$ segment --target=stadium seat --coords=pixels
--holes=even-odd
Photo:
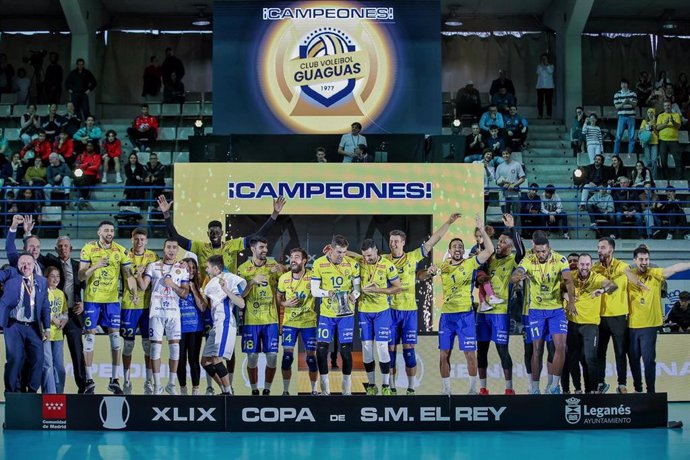
[[[157,103],[149,103],[149,114],[153,116],[160,116],[161,114],[161,104]]]
[[[200,104],[196,102],[186,102],[182,107],[182,115],[192,117],[196,117],[200,115],[201,111]]]
[[[163,128],[159,128],[159,134],[158,139],[160,140],[164,140],[171,141],[176,139],[176,128],[172,127],[165,127]]]
[[[9,118],[11,116],[12,110],[12,106],[9,104],[0,104],[0,117],[5,117]]]
[[[0,96],[0,104],[8,104],[13,105],[17,103],[17,94],[15,93],[2,93]]]
[[[186,103],[193,102],[201,102],[203,98],[203,92],[194,91],[190,91],[186,93],[185,98]]]
[[[18,141],[20,138],[20,129],[18,128],[5,128],[4,133],[4,134],[8,141]]]
[[[602,113],[602,117],[606,119],[610,119],[614,120],[617,119],[617,110],[615,107],[611,106],[604,106],[603,109]]]
[[[155,153],[157,153],[159,162],[165,165],[168,165],[172,163],[172,152],[168,151],[159,151]]]
[[[24,107],[16,104],[12,106],[12,111],[11,118],[20,118],[25,112],[26,114],[26,107]]]
[[[202,115],[207,116],[213,116],[213,104],[207,101],[207,102],[203,104],[202,111]]]
[[[187,140],[189,137],[194,135],[194,128],[192,127],[179,127],[177,131],[177,139],[182,140]]]
[[[180,108],[180,104],[175,103],[171,104],[167,104],[163,103],[162,106],[161,112],[163,116],[168,116],[172,117],[179,116],[181,113]]]
[[[36,113],[41,116],[47,115],[49,111],[49,105],[47,104],[39,104],[41,105],[37,105],[37,111]]]
[[[190,159],[190,153],[188,152],[174,152],[173,155],[173,163],[189,163]]]
[[[679,131],[678,136],[679,140],[679,144],[690,144],[689,132],[687,131]]]

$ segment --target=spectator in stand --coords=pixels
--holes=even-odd
[[[619,178],[624,176],[627,178],[629,177],[629,173],[628,168],[624,165],[622,160],[619,155],[614,155],[611,160],[612,162],[611,166],[612,170],[612,177],[609,182],[609,186],[615,186],[616,183],[619,182]]]
[[[491,101],[492,105],[496,105],[499,112],[505,116],[508,112],[510,106],[514,106],[516,104],[516,100],[513,94],[509,93],[506,86],[500,87],[498,92],[493,95]]]
[[[120,171],[120,159],[122,152],[121,142],[117,137],[117,133],[113,130],[108,130],[102,145],[102,150],[103,176],[101,182],[105,184],[108,182],[107,177],[109,170],[109,164],[111,159],[114,164],[114,169],[116,173],[116,183],[122,183],[123,181]]]
[[[0,93],[9,93],[13,92],[13,83],[15,74],[14,69],[11,64],[8,63],[7,56],[5,53],[0,53]]]
[[[605,227],[610,227],[614,219],[615,213],[615,209],[614,202],[608,190],[605,186],[600,186],[589,199],[587,203],[587,211],[591,220],[590,229],[593,230],[599,230],[599,222],[605,221]]]
[[[31,79],[27,77],[27,73],[24,68],[20,68],[17,70],[17,74],[14,81],[14,86],[17,97],[17,104],[22,105],[27,104],[29,100],[29,96],[31,85]]]
[[[489,95],[493,98],[494,95],[500,92],[500,87],[505,87],[508,93],[512,94],[515,98],[516,92],[513,82],[506,75],[505,70],[499,70],[499,75],[497,79],[493,80],[489,91]]]
[[[9,159],[12,155],[12,151],[8,140],[5,135],[5,130],[0,127],[0,158]]]
[[[326,157],[326,149],[323,147],[318,147],[315,152],[316,163],[327,163],[328,161]]]
[[[65,82],[65,86],[70,95],[70,99],[73,104],[77,114],[83,119],[85,119],[90,116],[89,94],[97,85],[97,81],[91,72],[85,68],[85,63],[84,59],[80,58],[76,60],[76,68],[71,71],[68,75]]]
[[[646,182],[643,187],[642,191],[639,195],[644,223],[644,230],[647,238],[651,238],[661,231],[661,221],[655,210],[659,208],[659,198],[654,189],[653,182]]]
[[[667,72],[664,70],[659,70],[657,80],[655,84],[655,89],[663,89],[668,85],[672,85],[672,81],[667,77]]]
[[[185,91],[184,84],[180,81],[175,72],[170,73],[170,82],[164,86],[164,90],[163,103],[179,103],[181,104],[185,102]]]
[[[367,145],[366,137],[361,134],[362,126],[360,122],[353,122],[351,125],[351,129],[350,133],[342,134],[338,149],[338,154],[343,155],[343,163],[351,163],[356,156],[355,151],[359,144]]]
[[[645,182],[653,182],[653,178],[650,170],[646,167],[642,161],[637,161],[635,168],[631,173],[632,187],[639,188],[644,187]]]
[[[54,152],[50,154],[49,161],[49,165],[47,169],[47,183],[44,188],[46,200],[46,204],[50,201],[52,189],[54,187],[62,188],[62,192],[68,199],[73,179],[72,176],[72,172],[61,156],[57,153]]]
[[[61,129],[64,122],[64,118],[57,114],[57,104],[53,103],[49,107],[49,112],[47,116],[43,118],[42,129],[45,131],[47,140],[52,144],[55,140],[57,136]]]
[[[668,180],[676,179],[680,179],[680,172],[683,166],[679,153],[678,133],[681,126],[681,118],[680,114],[671,112],[671,101],[664,101],[664,112],[658,115],[656,122],[656,126],[659,138],[659,156],[661,163],[662,172],[664,173],[664,178]],[[672,155],[675,167],[670,169],[668,162],[669,153]]]
[[[79,207],[83,209],[92,207],[88,202],[90,195],[91,188],[98,183],[101,165],[101,156],[95,151],[95,142],[90,140],[86,142],[85,150],[77,157],[75,174],[75,185],[79,190],[80,197],[79,200]]]
[[[520,207],[520,195],[519,186],[525,181],[526,177],[522,165],[518,162],[512,160],[512,149],[506,148],[501,152],[504,162],[497,167],[495,173],[497,185],[502,188],[502,212],[515,215]]]
[[[690,88],[687,75],[684,71],[679,76],[675,88],[675,101],[679,106],[682,109],[685,104],[687,103],[690,96]]]
[[[485,138],[489,136],[489,127],[493,125],[497,126],[500,130],[504,128],[504,120],[502,115],[498,111],[496,105],[490,105],[487,112],[482,115],[479,122],[480,129]]]
[[[578,106],[576,109],[575,115],[572,126],[570,135],[571,141],[571,146],[573,149],[573,154],[576,158],[580,152],[586,152],[586,143],[583,134],[583,128],[587,120],[587,118],[582,107]]]
[[[484,169],[484,212],[486,213],[490,203],[489,198],[490,192],[489,188],[495,185],[495,168],[492,164],[493,155],[490,149],[486,149],[483,154],[483,160],[474,161],[474,163],[481,163]]]
[[[131,127],[127,129],[128,136],[134,145],[137,151],[150,151],[153,143],[157,138],[158,132],[158,122],[157,118],[149,114],[149,108],[148,104],[141,104],[141,115],[137,116],[134,120]]]
[[[58,63],[59,59],[58,53],[54,52],[50,52],[48,56],[49,58],[49,63],[46,69],[43,83],[44,85],[47,102],[51,104],[59,104],[61,101],[61,97],[63,77],[63,67]]]
[[[563,212],[561,199],[557,193],[554,185],[551,184],[547,185],[541,198],[541,211],[545,218],[544,217],[545,226],[548,232],[552,232],[561,227],[564,239],[570,239],[568,228],[567,214]]]
[[[653,84],[651,80],[648,72],[642,71],[640,75],[637,83],[635,89],[638,99],[638,104],[640,111],[640,115],[643,115],[643,108],[648,105],[648,100],[652,94],[653,88]]]
[[[82,123],[82,119],[76,114],[74,105],[71,101],[66,104],[66,112],[63,116],[63,127],[66,131],[68,133],[69,137],[73,137],[80,128]]]
[[[95,145],[95,150],[99,151],[98,145],[100,140],[103,135],[101,128],[95,124],[95,118],[92,116],[88,116],[83,127],[78,130],[73,137],[75,144],[75,150],[78,152],[83,152],[87,142],[91,142]]]
[[[36,157],[33,162],[33,165],[29,166],[26,170],[24,177],[24,183],[31,187],[35,186],[40,187],[44,186],[47,182],[47,169],[40,157]]]
[[[19,198],[16,202],[17,209],[16,213],[23,215],[39,216],[41,212],[41,207],[40,203],[42,198],[30,188],[26,188],[21,191]]]
[[[630,187],[630,180],[624,176],[619,176],[618,188],[612,192],[614,203],[615,212],[614,219],[615,228],[613,232],[616,236],[621,236],[621,227],[623,223],[633,221],[638,232],[639,238],[644,238],[643,227],[643,219],[641,207],[639,199],[639,191]]]
[[[20,153],[15,153],[11,155],[11,160],[3,165],[0,177],[4,180],[4,187],[13,187],[16,197],[18,189],[14,188],[20,185],[24,176],[25,168],[21,161]]]
[[[481,100],[479,92],[474,86],[473,80],[469,80],[464,88],[461,88],[456,95],[456,117],[460,118],[464,115],[472,115],[475,119],[479,119],[482,113]]]
[[[584,184],[581,196],[580,205],[580,210],[585,210],[585,204],[588,200],[589,193],[593,189],[597,189],[601,187],[606,187],[610,180],[614,179],[612,171],[610,167],[604,165],[604,156],[600,154],[595,156],[593,164],[585,166],[582,170],[583,174],[583,182]]]
[[[548,55],[545,53],[541,55],[539,64],[536,71],[537,77],[537,82],[536,86],[538,99],[537,103],[538,107],[538,117],[539,119],[543,118],[544,110],[544,103],[546,106],[546,116],[550,119],[552,115],[552,107],[554,90],[555,86],[554,81],[554,65],[549,63]]]
[[[524,146],[528,132],[528,123],[527,119],[518,114],[517,108],[514,104],[509,107],[509,112],[508,116],[504,117],[504,121],[506,134],[507,144],[513,151],[518,150],[522,150]]]
[[[165,58],[161,67],[161,74],[164,87],[168,85],[173,81],[172,74],[175,73],[178,80],[180,81],[184,78],[185,72],[184,66],[181,60],[174,55],[172,48],[166,48],[165,53]]]
[[[601,128],[597,126],[598,116],[592,112],[589,116],[587,121],[582,128],[582,133],[586,146],[588,154],[590,160],[590,164],[594,163],[597,155],[602,155],[604,150],[603,147],[603,137]]]
[[[464,163],[471,163],[479,161],[481,162],[484,155],[484,150],[486,146],[478,124],[474,123],[471,128],[472,132],[465,139],[465,154]]]
[[[139,162],[137,153],[131,153],[129,156],[128,162],[124,169],[126,178],[124,194],[124,200],[130,204],[128,205],[143,207],[144,190],[137,187],[142,187],[145,185],[144,180],[146,176],[146,172],[144,166]]]
[[[686,291],[682,291],[679,295],[678,301],[674,303],[671,309],[665,318],[664,325],[670,328],[672,332],[690,333],[690,292]]]
[[[682,234],[687,232],[688,223],[685,212],[682,206],[682,202],[676,198],[676,191],[675,187],[669,185],[666,189],[666,199],[658,201],[655,205],[654,211],[661,226],[668,229],[667,239],[670,240],[674,238],[674,234]]]
[[[158,157],[156,153],[151,153],[145,168],[144,184],[152,186],[152,196],[154,201],[156,201],[156,197],[162,195],[165,184],[166,169],[164,165],[158,161]]]
[[[541,211],[542,204],[538,192],[538,183],[531,183],[528,188],[528,192],[521,197],[521,207],[520,212],[522,233],[524,238],[529,238],[535,230],[541,230],[544,225],[544,220]]]
[[[505,140],[503,136],[499,135],[499,128],[495,125],[490,125],[489,130],[490,135],[486,140],[486,146],[493,152],[494,156],[498,156],[500,152],[504,150],[506,146]]]
[[[160,65],[156,56],[151,56],[149,65],[145,69],[143,75],[143,82],[142,97],[149,97],[147,96],[155,97],[160,94],[161,86],[161,76],[162,74]]]
[[[616,92],[613,98],[613,104],[617,111],[617,129],[614,144],[614,153],[617,154],[620,152],[620,144],[624,132],[627,128],[629,138],[628,145],[628,153],[632,154],[634,150],[635,134],[635,117],[637,102],[637,94],[629,89],[629,81],[623,77],[620,82],[620,90]]]
[[[58,136],[53,145],[53,151],[59,154],[65,161],[70,168],[73,166],[76,160],[76,155],[74,151],[74,147],[73,140],[69,136],[65,128],[63,128],[60,132]]]
[[[643,148],[644,154],[644,161],[647,167],[651,169],[652,175],[656,180],[657,176],[658,148],[659,141],[656,122],[656,109],[649,107],[646,112],[646,118],[643,119],[639,130],[638,138]]]
[[[38,136],[38,131],[41,127],[41,117],[36,113],[37,109],[35,104],[29,104],[27,107],[27,112],[20,117],[20,136],[25,146],[27,145]]]
[[[50,143],[46,138],[46,133],[42,129],[38,131],[38,137],[33,140],[20,151],[20,155],[23,161],[28,163],[35,158],[39,158],[47,163],[48,157],[52,151],[52,147]]]

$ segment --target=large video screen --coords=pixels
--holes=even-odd
[[[214,3],[214,41],[213,58],[214,80],[214,134],[346,133],[354,121],[363,124],[363,133],[439,133],[441,128],[440,83],[439,0],[361,1],[313,1],[296,2],[219,1]]]

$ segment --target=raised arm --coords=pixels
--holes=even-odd
[[[283,208],[286,202],[285,198],[281,196],[274,200],[273,201],[273,211],[269,219],[254,233],[246,237],[246,241],[249,241],[254,238],[260,237],[264,237],[272,227]]]
[[[166,197],[164,195],[160,195],[157,200],[160,209],[163,214],[165,222],[166,230],[169,236],[177,241],[180,246],[188,251],[191,249],[192,241],[178,233],[172,222],[172,217],[170,211],[173,201],[168,202]]]
[[[24,217],[20,215],[14,215],[12,221],[11,225],[7,234],[5,242],[5,249],[8,261],[10,266],[16,267],[18,262],[19,256],[16,246],[16,239],[17,229],[20,224],[24,222]]]
[[[680,272],[690,270],[690,262],[681,263],[675,264],[665,268],[663,271],[663,278],[667,279]]]
[[[476,219],[476,224],[482,240],[484,245],[484,247],[476,256],[480,264],[482,264],[488,260],[494,253],[494,246],[492,240],[486,232],[485,226],[483,221],[478,215]]]
[[[514,247],[516,251],[515,261],[519,264],[524,257],[526,253],[525,247],[520,235],[519,231],[515,227],[514,222],[514,218],[511,214],[505,213],[502,217],[505,226],[510,235],[513,242]]]
[[[432,249],[441,239],[445,235],[449,229],[451,224],[453,224],[457,219],[461,217],[461,213],[454,213],[439,227],[423,245],[425,254],[428,254]]]

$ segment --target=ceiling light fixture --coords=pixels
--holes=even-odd
[[[457,13],[460,7],[458,4],[454,6],[449,6],[450,11],[450,15],[446,19],[444,23],[445,25],[455,27],[463,26],[463,22],[459,18]]]
[[[206,16],[205,12],[206,10],[206,6],[201,4],[196,4],[195,6],[198,11],[198,15],[196,19],[192,23],[192,25],[201,27],[211,25],[210,19]]]

